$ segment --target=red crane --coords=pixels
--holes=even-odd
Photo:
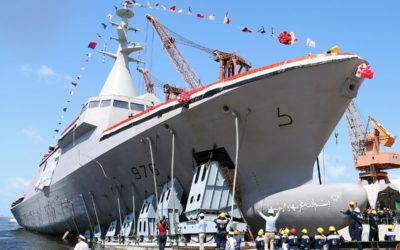
[[[165,50],[186,84],[187,84],[193,89],[197,88],[202,86],[201,82],[181,53],[176,46],[175,41],[164,28],[162,24],[154,17],[150,15],[146,15],[146,17],[150,23],[153,27],[158,36],[161,41],[162,45]]]

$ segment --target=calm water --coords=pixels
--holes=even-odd
[[[73,249],[73,245],[71,245],[71,242],[63,242],[60,237],[56,237],[50,236],[29,232],[23,229],[16,224],[9,222],[9,218],[0,218],[0,250],[18,250],[22,249],[33,250],[68,250]]]

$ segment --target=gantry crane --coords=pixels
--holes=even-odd
[[[214,56],[214,61],[219,62],[220,66],[220,71],[219,76],[220,80],[227,78],[240,73],[243,71],[248,71],[252,66],[244,58],[239,56],[235,53],[224,52],[219,50],[213,50],[193,42],[188,39],[183,37],[167,28],[163,25],[154,17],[150,15],[146,15],[146,16],[160,40],[163,47],[180,74],[183,80],[193,89],[197,88],[202,86],[201,82],[179,50],[176,45],[175,39],[169,34],[172,33],[185,44],[203,51]]]
[[[381,144],[386,147],[390,147],[394,144],[396,137],[391,135],[386,129],[371,116],[369,116],[367,126],[364,126],[360,118],[359,112],[354,101],[351,101],[345,113],[346,123],[351,146],[355,168],[360,171],[359,178],[359,184],[365,179],[369,184],[373,184],[383,179],[386,184],[390,184],[390,181],[387,172],[383,170],[400,168],[400,155],[395,152],[381,152],[380,147]],[[368,126],[371,121],[373,128],[368,132]]]

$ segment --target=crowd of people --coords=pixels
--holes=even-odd
[[[313,249],[325,249],[334,250],[339,249],[345,239],[339,234],[334,226],[330,226],[326,234],[322,227],[317,228],[315,234],[309,233],[305,227],[298,233],[296,228],[281,228],[279,231],[276,227],[276,222],[280,214],[281,208],[275,213],[274,209],[269,209],[266,215],[257,209],[257,213],[265,220],[265,229],[260,229],[255,240],[255,245],[258,250],[277,250],[281,249],[294,250],[300,249],[304,250]],[[357,242],[357,248],[362,250],[362,238],[363,224],[367,223],[370,227],[369,237],[369,241],[379,241],[379,224],[386,224],[389,222],[395,222],[395,217],[393,211],[388,209],[379,210],[369,209],[362,214],[354,201],[350,201],[347,210],[340,211],[344,214],[348,216],[349,224],[349,233],[351,240]],[[227,214],[222,213],[214,220],[217,230],[215,237],[216,245],[216,249],[223,250],[236,250],[240,249],[241,238],[236,230],[232,231],[227,230],[230,219]],[[393,224],[388,224],[388,230],[384,237],[384,241],[396,241]],[[200,244],[200,249],[204,250],[204,241],[199,234]],[[204,220],[204,214],[200,214],[199,229]],[[205,235],[205,230],[200,233]]]
[[[322,227],[317,228],[315,234],[309,232],[305,227],[298,233],[296,228],[282,228],[278,230],[276,226],[276,222],[282,209],[278,209],[276,213],[273,209],[269,209],[266,215],[259,210],[256,211],[265,221],[265,228],[259,230],[255,239],[255,245],[257,250],[278,250],[282,249],[289,250],[306,250],[310,249],[327,250],[325,249],[333,250],[340,249],[341,244],[344,242],[344,238],[339,234],[334,226],[330,226],[326,235]],[[388,222],[394,223],[396,220],[394,210],[386,209],[377,210],[368,208],[362,214],[354,201],[350,201],[347,210],[340,211],[348,217],[349,226],[348,229],[351,240],[357,242],[357,248],[362,250],[362,238],[363,224],[369,224],[370,228],[369,233],[369,241],[379,241],[379,224],[388,224],[388,230],[385,235],[384,241],[396,241],[396,238],[393,225]],[[239,234],[238,230],[228,230],[231,219],[228,214],[222,212],[214,220],[216,231],[215,236],[216,250],[240,250],[242,238]],[[199,213],[197,226],[199,235],[199,249],[204,250],[204,244],[206,239],[207,225],[204,213]],[[166,218],[158,224],[158,244],[160,250],[164,250],[167,240],[167,232],[169,228]],[[77,244],[74,250],[81,250],[88,249],[84,236],[79,235]]]

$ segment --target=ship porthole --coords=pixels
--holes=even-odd
[[[350,84],[349,86],[349,90],[352,91],[353,91],[355,87],[354,84]]]
[[[230,109],[229,106],[225,105],[223,105],[222,108],[222,112],[224,113],[228,113]]]

